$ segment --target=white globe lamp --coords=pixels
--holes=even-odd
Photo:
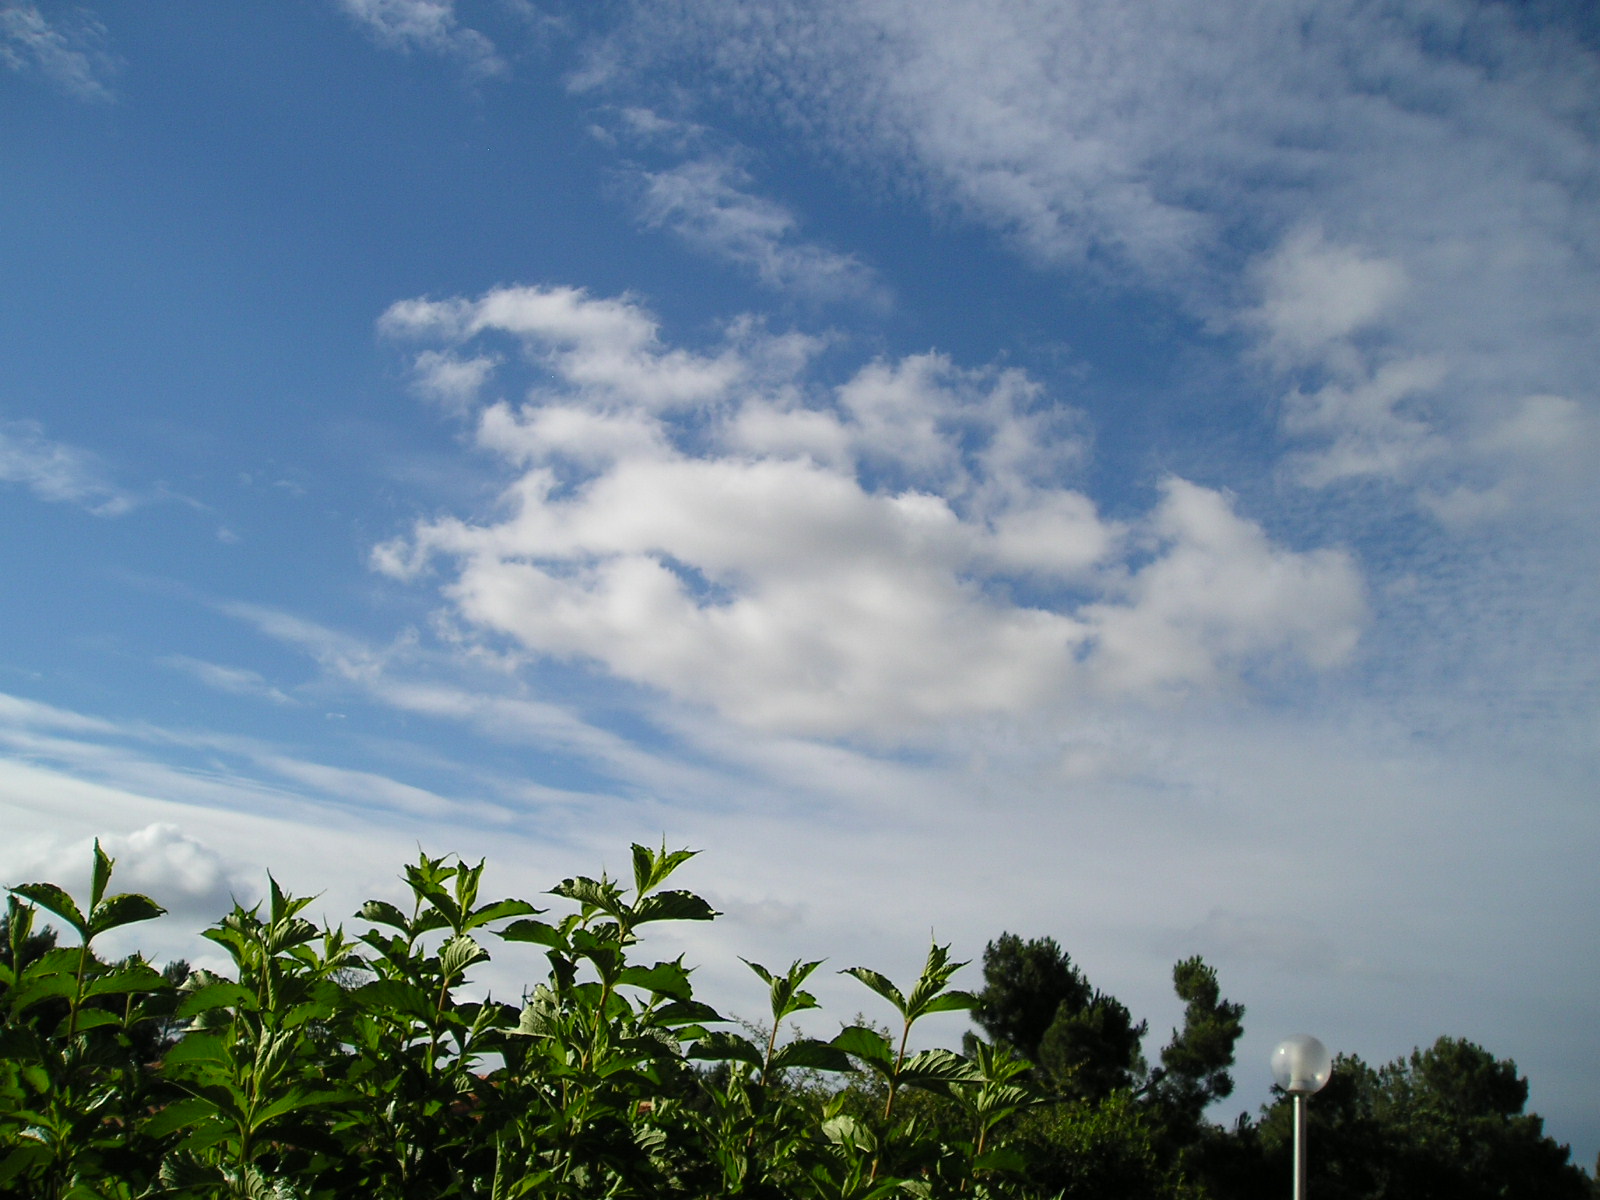
[[[1285,1039],[1276,1046],[1271,1057],[1271,1067],[1276,1084],[1292,1098],[1294,1110],[1293,1200],[1305,1200],[1307,1171],[1305,1099],[1322,1089],[1331,1077],[1333,1065],[1332,1057],[1325,1045],[1317,1038],[1304,1034],[1297,1034]]]

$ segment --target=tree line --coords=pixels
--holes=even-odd
[[[693,852],[633,846],[631,881],[575,876],[549,890],[565,911],[555,916],[525,900],[479,896],[484,864],[424,855],[404,867],[410,908],[368,901],[354,933],[305,919],[309,898],[287,895],[273,879],[261,905],[234,908],[203,934],[232,960],[227,974],[131,958],[107,962],[93,946],[106,932],[162,915],[150,897],[109,891],[114,864],[96,843],[87,905],[51,882],[13,886],[0,927],[0,1196],[39,1200],[425,1198],[733,1197],[810,1200],[1075,1198],[1194,1200],[1280,1196],[1287,1181],[1290,1123],[1281,1101],[1223,1128],[1206,1111],[1233,1091],[1231,1070],[1245,1010],[1222,996],[1215,970],[1196,957],[1173,967],[1184,1018],[1152,1064],[1141,1053],[1148,1025],[1087,979],[1054,940],[1004,934],[987,946],[976,991],[953,986],[961,964],[935,943],[917,979],[898,983],[867,967],[849,967],[876,1011],[825,1039],[792,1035],[793,1018],[819,1005],[807,987],[822,961],[749,965],[768,1001],[759,1023],[731,1021],[694,996],[689,966],[643,953],[650,925],[715,918],[704,898],[666,883]],[[1377,1069],[1341,1056],[1328,1089],[1313,1102],[1313,1190],[1320,1200],[1487,1197],[1593,1200],[1593,1184],[1525,1109],[1528,1085],[1513,1065],[1464,1040],[1447,1039]],[[519,942],[544,958],[544,975],[516,1004],[470,999],[472,969]],[[912,1051],[914,1026],[939,1013],[966,1013],[977,1028],[960,1047]]]

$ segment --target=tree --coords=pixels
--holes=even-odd
[[[1234,1085],[1229,1069],[1233,1065],[1235,1046],[1243,1031],[1244,1006],[1222,999],[1215,969],[1205,964],[1198,955],[1173,965],[1174,990],[1186,1006],[1183,1029],[1173,1031],[1172,1041],[1161,1051],[1161,1066],[1152,1074],[1148,1090],[1171,1112],[1196,1121],[1211,1102],[1231,1095]]]
[[[1095,989],[1053,938],[1024,939],[1007,932],[987,945],[983,958],[985,986],[978,994],[972,1016],[990,1039],[1034,1063],[1051,1087],[1080,1099],[1103,1099],[1115,1090],[1131,1086],[1144,1067],[1139,1047],[1148,1025],[1134,1022],[1128,1009],[1114,997]]]
[[[1463,1039],[1442,1037],[1431,1046],[1374,1070],[1354,1056],[1339,1056],[1327,1088],[1308,1107],[1313,1187],[1326,1200],[1376,1200],[1391,1196],[1431,1200],[1586,1200],[1592,1195],[1589,1178],[1570,1162],[1570,1150],[1544,1134],[1542,1117],[1524,1111],[1529,1087],[1512,1060],[1499,1060],[1482,1047]],[[1268,1111],[1260,1129],[1263,1147],[1277,1169],[1287,1170],[1293,1122],[1285,1099]]]

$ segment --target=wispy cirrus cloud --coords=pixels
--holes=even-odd
[[[847,301],[880,309],[889,303],[889,293],[879,274],[855,255],[832,249],[806,237],[801,217],[789,205],[762,193],[748,164],[755,156],[748,150],[696,122],[663,115],[649,107],[627,106],[605,109],[590,132],[606,143],[638,149],[669,161],[652,167],[629,160],[618,172],[644,226],[666,230],[699,252],[734,266],[782,297],[818,302]]]
[[[799,220],[789,208],[752,190],[753,179],[745,169],[725,159],[707,155],[663,170],[638,172],[640,218],[649,226],[668,229],[696,248],[752,273],[763,285],[788,295],[819,299],[843,299],[883,304],[885,292],[874,273],[855,257],[803,240]]]
[[[1121,285],[1164,291],[1220,328],[1246,331],[1278,374],[1285,438],[1298,459],[1292,476],[1311,488],[1379,483],[1421,503],[1464,486],[1498,496],[1494,430],[1530,396],[1557,396],[1599,421],[1600,222],[1592,204],[1600,145],[1592,98],[1600,88],[1600,61],[1557,23],[1524,19],[1508,6],[1460,2],[1373,7],[1345,0],[1308,9],[1227,2],[1197,7],[1170,0],[1137,5],[974,3],[969,0],[779,0],[754,20],[741,5],[711,2],[664,9],[643,3],[603,43],[604,85],[625,96],[700,73],[774,115],[829,156],[1004,232],[1023,254],[1052,269],[1094,271]]]
[[[6,0],[0,4],[0,64],[19,72],[37,72],[67,94],[86,101],[106,102],[115,98],[110,84],[115,72],[115,61],[106,48],[105,27],[81,10],[56,23],[47,20],[36,4],[25,0]]]
[[[336,0],[338,6],[383,47],[405,53],[419,51],[458,60],[473,78],[484,79],[508,74],[510,67],[487,36],[459,21],[454,0]]]
[[[137,502],[135,496],[113,484],[102,461],[90,451],[45,437],[43,426],[33,421],[0,421],[0,482],[13,483],[26,488],[39,498],[51,502],[72,504],[102,516],[119,516],[131,510]]]

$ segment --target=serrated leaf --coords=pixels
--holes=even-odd
[[[977,1003],[977,998],[968,992],[952,990],[940,994],[922,1004],[917,1011],[921,1015],[950,1011],[964,1011],[973,1008]]]
[[[907,1012],[907,1006],[904,998],[899,990],[887,977],[876,971],[865,967],[852,967],[839,972],[855,977],[876,993],[887,1000],[904,1016]]]
[[[79,1033],[84,1033],[97,1028],[119,1025],[122,1018],[117,1014],[97,1009],[80,1009],[76,1015],[75,1029]],[[65,1030],[72,1021],[72,1016],[62,1019],[60,1029]]]
[[[363,904],[357,915],[361,918],[374,924],[390,926],[403,932],[409,931],[410,924],[408,919],[399,908],[388,902],[377,900],[369,900]]]
[[[156,992],[164,990],[170,986],[164,975],[143,962],[119,967],[91,981],[85,989],[84,997],[141,992]]]
[[[76,988],[76,980],[69,974],[51,974],[28,982],[8,995],[6,1001],[13,1012],[19,1015],[41,1002],[54,998],[64,998],[72,995]]]
[[[839,1032],[829,1044],[850,1055],[887,1070],[893,1069],[894,1051],[888,1039],[882,1033],[864,1026],[849,1026]]]
[[[835,1045],[812,1039],[798,1039],[780,1048],[775,1052],[769,1069],[774,1072],[792,1068],[847,1072],[854,1070],[854,1065],[848,1053]]]
[[[362,1007],[378,1015],[402,1015],[430,1023],[437,1014],[432,997],[415,985],[399,980],[377,980],[361,985],[350,993],[351,998]]]
[[[651,1015],[655,1024],[665,1027],[672,1028],[688,1024],[707,1023],[717,1023],[725,1020],[714,1008],[697,1000],[690,999],[672,1001],[655,1009]]]
[[[739,1061],[759,1069],[762,1062],[762,1053],[754,1044],[742,1036],[726,1031],[714,1031],[693,1044],[686,1053],[687,1058],[709,1061]]]
[[[160,904],[134,891],[126,891],[118,896],[109,896],[94,907],[90,915],[90,937],[97,938],[108,930],[115,930],[118,926],[153,920],[166,912]]]
[[[549,892],[553,894],[574,901],[588,908],[602,911],[619,920],[626,915],[626,907],[616,886],[607,880],[599,880],[580,876],[564,880]]]
[[[112,873],[113,861],[102,849],[99,839],[94,840],[90,911],[98,907],[104,895]]]
[[[209,1033],[188,1033],[166,1052],[163,1059],[164,1067],[169,1069],[174,1066],[227,1062],[229,1055],[222,1035]]]
[[[711,920],[720,915],[702,898],[688,891],[675,890],[650,894],[635,905],[633,922],[635,926],[654,921],[665,920]]]
[[[503,940],[515,942],[527,942],[552,947],[562,946],[564,938],[560,930],[545,922],[522,918],[499,930],[497,936]]]
[[[494,921],[513,916],[520,917],[545,912],[522,899],[504,899],[481,907],[470,913],[466,923],[466,929],[477,928]]]
[[[489,953],[475,940],[467,934],[458,934],[449,939],[441,948],[439,954],[441,970],[446,979],[453,979],[463,974],[467,968],[475,964],[489,959]]]
[[[210,1101],[200,1097],[190,1097],[167,1104],[151,1116],[140,1128],[149,1137],[163,1137],[180,1129],[188,1128],[214,1116],[215,1108]]]
[[[1001,1146],[987,1151],[973,1160],[973,1169],[978,1170],[990,1170],[1021,1174],[1026,1173],[1029,1167],[1029,1160],[1021,1151],[1011,1146]]]
[[[686,849],[667,852],[664,841],[659,853],[637,843],[631,846],[636,890],[636,900],[653,891],[680,866],[699,852]]]
[[[248,988],[227,979],[213,977],[213,981],[191,991],[180,1002],[175,1011],[175,1015],[180,1018],[191,1018],[202,1012],[224,1007],[240,1009],[244,1011],[255,1011],[258,1006],[255,993]]]
[[[976,1069],[970,1060],[947,1049],[938,1048],[919,1052],[909,1057],[902,1063],[897,1077],[902,1084],[927,1088],[932,1086],[977,1080],[978,1076]]]
[[[634,966],[626,968],[619,973],[617,982],[642,988],[654,994],[664,995],[677,1000],[688,1000],[692,998],[692,988],[688,969],[683,966],[681,960],[670,962],[659,962],[649,967]]]
[[[87,933],[88,925],[76,903],[66,891],[53,883],[41,882],[23,884],[8,888],[10,892],[24,897],[35,904],[62,918],[82,937]]]

